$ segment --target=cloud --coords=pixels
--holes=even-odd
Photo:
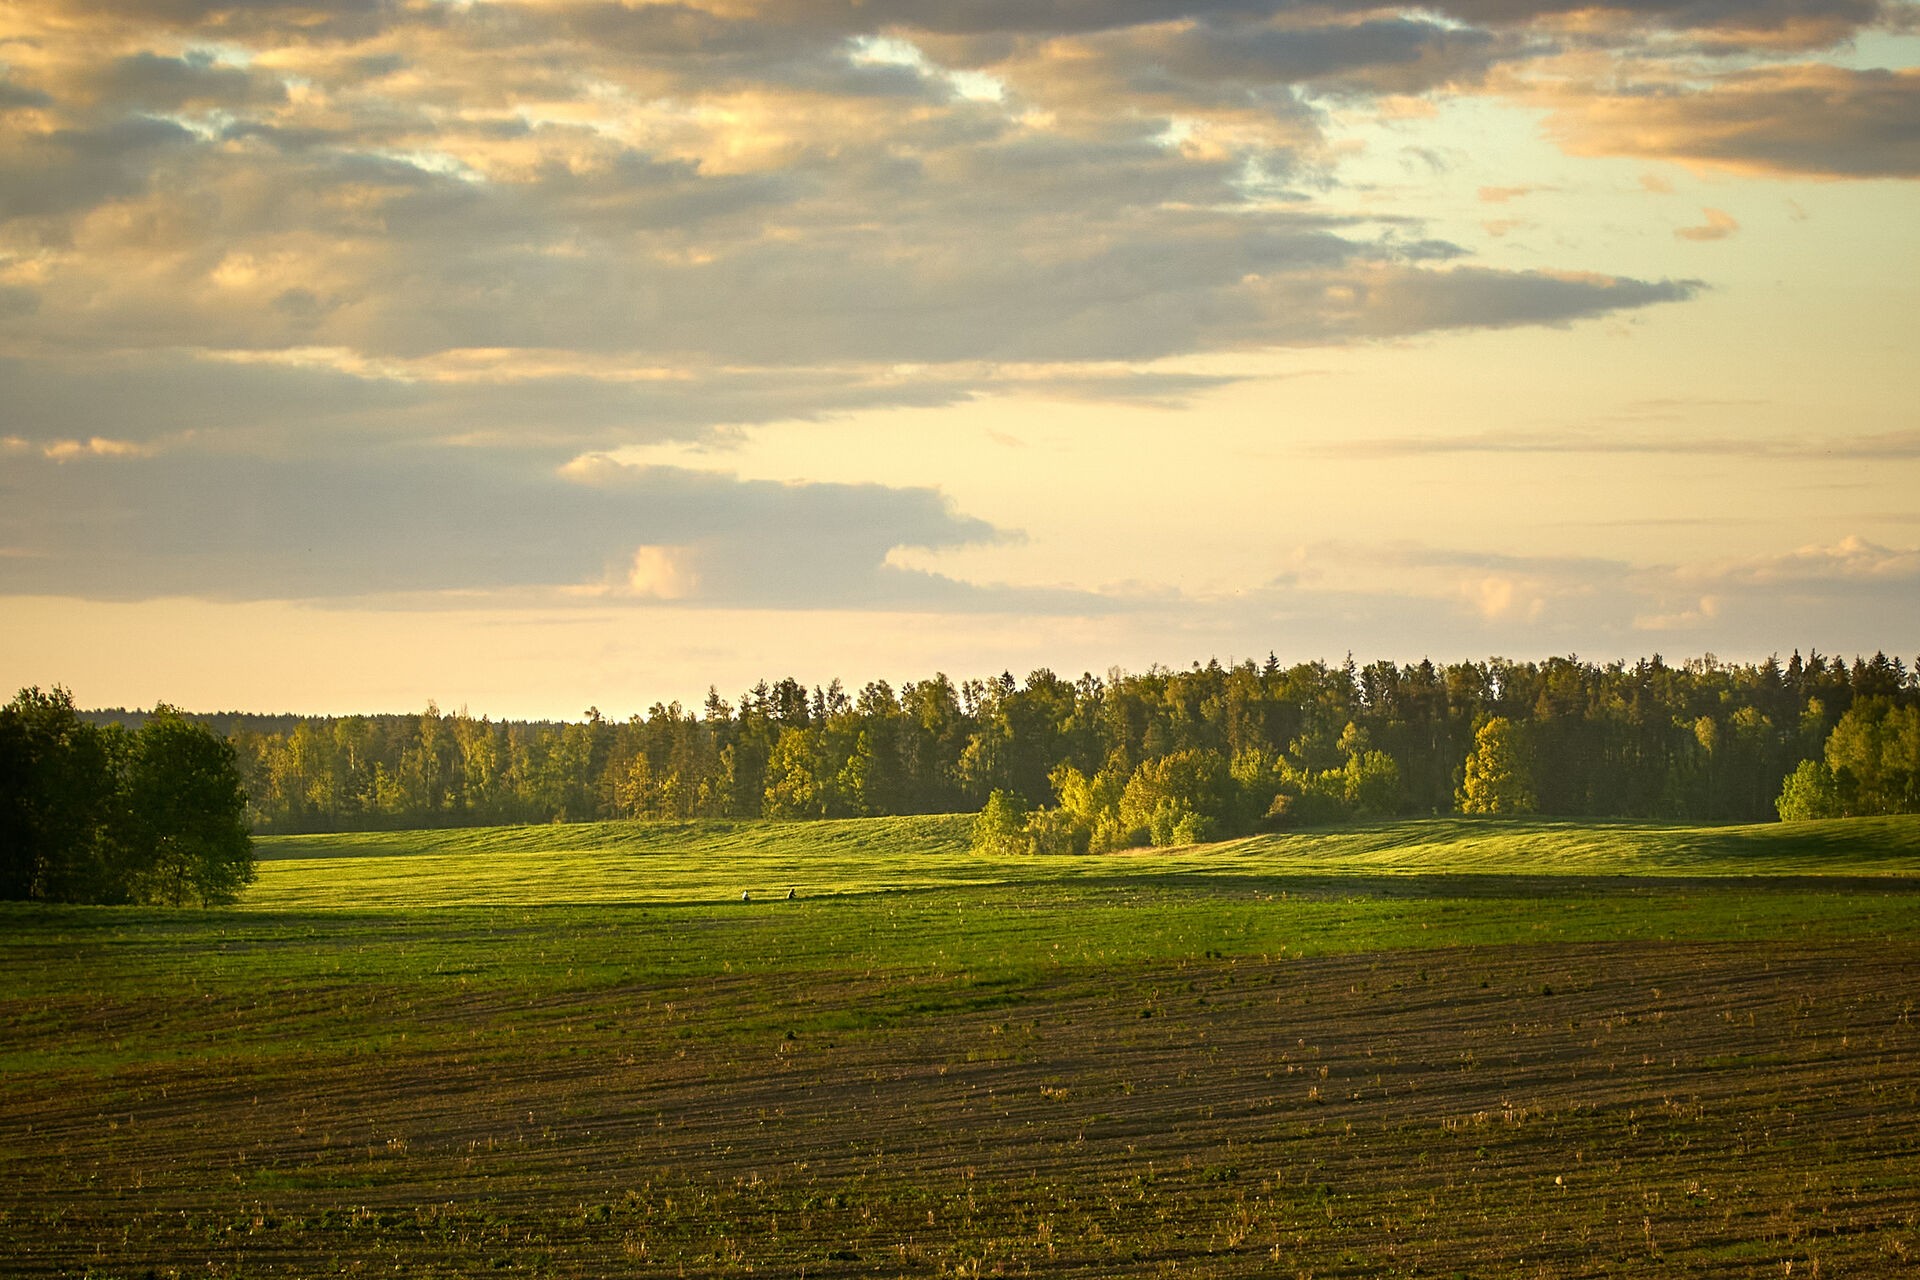
[[[1807,64],[1728,73],[1697,89],[1682,84],[1640,85],[1623,92],[1592,85],[1561,85],[1542,96],[1552,107],[1550,128],[1566,149],[1579,155],[1620,155],[1670,160],[1760,174],[1844,178],[1920,177],[1920,69],[1878,70]]]
[[[1720,613],[1719,597],[1703,594],[1693,605],[1668,613],[1635,615],[1632,624],[1635,631],[1671,631],[1682,632],[1697,629],[1712,622]]]
[[[694,594],[699,584],[699,574],[691,563],[696,553],[694,548],[683,546],[642,545],[635,550],[624,587],[625,592],[637,597],[670,600],[684,599]]]
[[[107,202],[134,196],[145,190],[156,168],[170,156],[193,144],[193,134],[179,123],[137,115],[95,128],[0,133],[0,223],[13,219],[52,216],[84,211]]]
[[[239,108],[285,101],[287,94],[284,83],[270,75],[219,63],[210,54],[200,53],[180,57],[166,56],[142,50],[87,69],[72,87],[93,100],[91,105],[163,113],[192,109]]]
[[[1811,544],[1787,551],[1676,567],[1663,571],[1655,599],[1666,605],[1635,612],[1636,625],[1649,630],[1689,631],[1694,637],[1777,636],[1780,645],[1809,644],[1831,651],[1877,651],[1920,628],[1920,548],[1885,547],[1852,534],[1830,544]]]
[[[1700,282],[1493,266],[1346,185],[1343,118],[1390,118],[1436,92],[1503,94],[1545,106],[1568,149],[1824,174],[1908,172],[1915,76],[1769,61],[1892,18],[1869,0],[1454,1],[1423,7],[1258,0],[998,0],[960,6],[931,0],[390,4],[369,0],[45,0],[13,14],[0,104],[0,380],[5,386],[8,590],[324,595],[346,592],[576,588],[673,601],[922,601],[976,609],[992,593],[889,562],[894,549],[989,541],[998,531],[949,511],[934,491],[767,487],[659,470],[556,477],[566,458],[768,423],[1017,392],[1174,405],[1231,379],[1175,362],[1278,347],[1365,343],[1449,330],[1564,324],[1693,298]],[[1476,607],[1504,617],[1527,608],[1524,575],[1487,572]],[[1744,49],[1746,69],[1702,81],[1698,54]],[[792,547],[807,563],[767,568],[752,539]],[[1535,187],[1486,187],[1483,201],[1516,201]]]
[[[53,99],[44,92],[15,84],[5,78],[0,78],[0,113],[47,107],[53,104]]]
[[[1440,271],[1385,269],[1349,282],[1335,278],[1322,282],[1320,323],[1331,330],[1347,324],[1352,330],[1376,336],[1390,336],[1442,329],[1565,323],[1611,311],[1686,300],[1704,287],[1697,281],[1641,281],[1598,275],[1541,271],[1513,272],[1463,266]],[[1311,307],[1311,300],[1293,291],[1296,305]]]
[[[1456,436],[1414,436],[1345,441],[1327,451],[1376,456],[1410,456],[1456,454],[1607,454],[1684,455],[1841,461],[1908,460],[1920,458],[1920,429],[1851,436],[1760,437],[1756,436],[1692,436],[1578,429],[1557,431],[1499,431]]]
[[[1058,50],[1101,69],[1087,84],[1119,86],[1128,92],[1199,108],[1232,106],[1274,100],[1276,87],[1299,86],[1350,93],[1417,93],[1443,86],[1478,83],[1496,62],[1519,53],[1521,46],[1484,30],[1399,12],[1344,21],[1317,21],[1291,16],[1265,21],[1246,21],[1244,16],[1155,24],[1061,45]]]
[[[1740,223],[1724,211],[1709,207],[1703,207],[1702,212],[1706,220],[1702,225],[1675,228],[1674,235],[1678,238],[1694,241],[1714,241],[1728,238],[1738,231]]]
[[[1204,613],[1213,631],[1291,640],[1328,652],[1371,648],[1404,660],[1406,637],[1416,637],[1425,652],[1446,655],[1558,651],[1631,657],[1645,654],[1649,640],[1682,644],[1690,651],[1750,654],[1811,644],[1827,651],[1874,650],[1920,626],[1920,549],[1889,548],[1849,536],[1837,542],[1733,560],[1647,565],[1601,557],[1494,554],[1421,544],[1322,543],[1300,549],[1282,579],[1231,604],[1184,605],[1192,614]]]
[[[1327,217],[1249,203],[1234,159],[1188,159],[1147,131],[1088,140],[1000,124],[956,139],[929,125],[899,129],[900,159],[877,165],[804,152],[777,172],[727,173],[558,126],[493,137],[389,138],[379,150],[285,151],[152,119],[91,133],[48,132],[0,170],[0,205],[17,217],[74,215],[35,234],[72,246],[46,268],[31,337],[64,349],[341,347],[367,356],[413,358],[443,350],[551,348],[632,355],[647,363],[777,366],[982,360],[1136,360],[1281,342],[1330,342],[1418,330],[1426,313],[1445,326],[1472,324],[1477,306],[1495,304],[1489,323],[1513,323],[1512,302],[1531,292],[1550,321],[1682,295],[1624,279],[1601,291],[1520,273],[1429,273],[1413,247],[1383,242]],[[1363,313],[1316,307],[1317,327],[1266,311],[1261,294],[1345,286],[1375,304]],[[1398,258],[1397,288],[1373,289],[1382,258]],[[1404,299],[1420,313],[1379,314]]]
[[[1853,534],[1831,545],[1809,544],[1787,553],[1730,562],[1708,571],[1718,580],[1750,587],[1769,587],[1785,584],[1801,585],[1863,584],[1875,587],[1920,586],[1920,549],[1883,547]]]
[[[280,461],[80,446],[70,450],[0,452],[0,592],[122,600],[181,595],[230,600],[353,597],[386,593],[485,592],[569,588],[592,596],[794,608],[874,608],[934,602],[959,610],[1002,606],[1016,598],[886,564],[895,546],[941,548],[996,541],[1007,533],[957,512],[935,491],[866,485],[780,484],[670,468],[628,467],[594,456],[555,468],[455,452]]]
[[[114,31],[187,31],[214,38],[245,39],[281,35],[291,29],[315,41],[363,38],[381,29],[394,10],[385,0],[263,0],[237,5],[230,0],[119,0],[108,6],[88,0],[48,0],[35,8],[48,19],[70,29],[77,25],[102,34]]]
[[[152,446],[133,442],[96,436],[83,440],[57,440],[34,442],[16,436],[0,437],[0,451],[17,454],[37,454],[41,457],[59,462],[89,457],[131,457],[146,456],[156,451]]]
[[[1840,41],[1862,29],[1894,20],[1900,5],[1881,0],[1601,0],[1441,0],[1438,11],[1466,21],[1497,23],[1531,23],[1565,27],[1588,38],[1649,30],[1685,33],[1718,51],[1741,47],[1819,48]]]
[[[512,451],[592,450],[706,437],[718,423],[736,426],[817,418],[879,407],[939,407],[993,394],[1024,394],[1083,401],[1171,406],[1235,379],[1114,364],[966,364],[907,368],[872,364],[805,368],[665,367],[643,363],[644,354],[481,350],[446,352],[415,360],[368,359],[338,348],[305,348],[273,352],[149,352],[0,359],[0,380],[10,395],[0,429],[39,448],[74,439],[104,423],[143,447],[191,441],[199,451],[289,457],[347,453],[409,441]]]

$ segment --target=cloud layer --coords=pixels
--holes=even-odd
[[[585,600],[691,601],[709,605],[834,609],[913,604],[957,610],[1061,607],[1063,597],[973,588],[932,574],[906,572],[886,563],[896,547],[937,549],[1003,538],[1001,530],[956,513],[934,490],[834,484],[782,484],[585,457],[558,471],[541,471],[497,456],[396,454],[286,460],[165,452],[153,456],[123,442],[94,438],[30,453],[16,440],[0,494],[0,594],[76,594],[103,600],[195,595],[234,600],[368,597],[396,593],[519,593],[528,601]]]
[[[963,587],[885,568],[888,551],[1006,537],[921,490],[768,488],[668,470],[621,478],[566,464],[624,446],[877,407],[951,404],[1008,389],[1166,403],[1217,380],[1153,367],[1172,358],[1578,320],[1691,298],[1698,281],[1626,278],[1571,263],[1522,271],[1487,265],[1408,218],[1359,217],[1345,199],[1336,115],[1388,115],[1446,95],[1488,94],[1542,107],[1564,148],[1783,174],[1909,178],[1920,166],[1917,72],[1847,70],[1822,52],[1860,34],[1912,25],[1912,5],[1871,1],[1457,0],[1422,8],[1264,0],[938,4],[931,0],[425,4],[50,0],[0,11],[0,477],[11,503],[0,529],[0,590],[262,596],[568,586],[733,602],[901,604],[966,595]],[[770,568],[751,540],[773,535],[805,554],[817,592]],[[1731,235],[1734,220],[1710,209],[1694,239]]]

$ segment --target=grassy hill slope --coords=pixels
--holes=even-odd
[[[790,887],[807,896],[985,885],[1172,883],[1197,877],[1259,881],[1306,877],[1557,876],[1902,876],[1920,874],[1920,816],[1744,826],[1691,827],[1649,824],[1429,819],[1276,835],[1169,850],[1139,850],[1074,858],[981,858],[968,852],[968,815],[805,822],[644,822],[268,837],[260,840],[261,873],[242,905],[264,909],[642,902],[716,902],[784,895]]]

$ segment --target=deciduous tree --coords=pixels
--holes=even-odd
[[[1533,812],[1536,804],[1530,769],[1520,729],[1507,717],[1495,716],[1484,722],[1476,732],[1474,748],[1466,759],[1458,800],[1460,812],[1471,815],[1513,815]]]

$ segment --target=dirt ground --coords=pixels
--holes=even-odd
[[[748,979],[629,985],[590,993],[302,991],[309,1004],[382,999],[395,1031],[376,1048],[307,1041],[283,1054],[227,1055],[218,1046],[256,1020],[290,1016],[273,1002],[101,1008],[99,1035],[153,1020],[205,1055],[16,1072],[0,1118],[0,1273],[8,1276],[851,1276],[1900,1275],[1920,1266],[1920,953],[1905,942],[1798,945],[1635,943],[1402,952],[1277,961],[1222,958],[1057,976],[938,996],[902,1017],[864,1018],[888,978],[846,974],[772,993]],[[31,1019],[15,1018],[13,1038],[31,1048]]]

